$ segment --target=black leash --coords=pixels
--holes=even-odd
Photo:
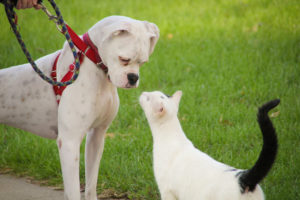
[[[59,9],[55,3],[54,0],[48,0],[52,6],[55,11],[57,16],[52,16],[43,4],[41,0],[39,0],[39,4],[41,4],[42,6],[42,10],[46,13],[50,20],[54,20],[54,23],[55,21],[57,27],[61,26],[61,27],[60,31],[64,34],[69,45],[73,53],[73,55],[75,59],[75,71],[73,76],[69,81],[65,82],[58,82],[48,77],[39,69],[35,63],[26,47],[26,46],[17,28],[17,16],[14,10],[14,8],[16,5],[18,0],[0,0],[0,3],[4,4],[6,13],[8,20],[17,39],[28,61],[31,65],[35,72],[44,80],[53,85],[62,86],[66,86],[72,84],[78,77],[80,65],[79,59],[75,48],[68,31],[66,25],[60,12]]]

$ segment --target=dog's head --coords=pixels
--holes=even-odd
[[[108,75],[112,83],[116,86],[122,88],[134,88],[138,86],[139,82],[139,69],[144,63],[148,61],[149,57],[152,53],[159,37],[159,29],[155,24],[144,21],[135,20],[127,17],[116,16],[112,16],[104,19],[99,22],[89,30],[89,34],[92,40],[98,48],[99,53],[103,62],[108,68]]]

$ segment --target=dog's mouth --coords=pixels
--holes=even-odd
[[[127,89],[136,88],[138,86],[136,84],[132,85],[129,83],[127,83],[124,88]]]
[[[138,81],[133,83],[129,80],[127,80],[128,82],[124,85],[116,85],[118,88],[129,89],[133,88],[137,88],[138,85]],[[115,85],[114,83],[111,79],[110,75],[108,73],[107,77],[108,81],[113,84]]]

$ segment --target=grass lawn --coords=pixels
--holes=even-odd
[[[193,0],[145,0],[77,1],[66,0],[57,2],[66,21],[78,34],[82,34],[100,19],[110,15],[123,15],[156,23],[160,29],[161,37],[149,62],[141,68],[140,88],[132,90],[118,89],[121,103],[118,115],[110,127],[100,168],[98,186],[98,194],[107,188],[120,193],[127,193],[130,199],[160,199],[152,168],[152,136],[145,117],[138,103],[138,98],[142,91],[162,90],[169,95],[180,89],[183,93],[179,114],[183,128],[196,147],[220,161],[238,168],[250,168],[257,158],[261,149],[262,139],[256,120],[257,107],[269,100],[276,98],[281,98],[281,105],[273,111],[272,120],[278,132],[279,150],[276,162],[266,179],[261,184],[268,200],[291,200],[300,199],[300,23],[300,4],[298,0],[213,0],[207,1]],[[10,127],[0,125],[0,168],[5,169],[9,168],[14,173],[33,177],[39,180],[47,180],[50,185],[62,185],[62,180],[57,147],[55,141],[41,138]],[[44,12],[32,10],[18,11],[21,32],[33,57],[37,58],[61,48],[64,40],[63,36],[58,33],[54,25],[46,19]],[[9,26],[1,5],[0,22],[0,68],[6,67],[27,62]],[[81,182],[84,183],[84,149],[82,144],[80,172]]]

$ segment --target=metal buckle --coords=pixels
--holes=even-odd
[[[58,20],[58,17],[54,15],[51,14],[49,10],[48,10],[44,4],[40,3],[41,7],[41,9],[45,12],[49,19],[49,20],[53,21],[56,25],[56,27],[61,33],[62,31],[63,30],[59,27],[60,25],[60,24]]]
[[[96,64],[98,68],[101,68],[101,66],[103,63],[101,60],[100,62]]]
[[[90,48],[90,46],[88,46],[84,52],[80,51],[86,56],[86,54]]]

